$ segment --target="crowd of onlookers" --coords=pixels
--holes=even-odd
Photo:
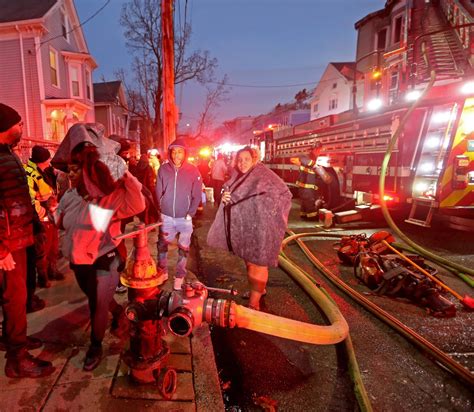
[[[249,285],[248,306],[259,311],[261,297],[265,295],[269,266],[275,266],[288,217],[291,194],[281,179],[259,162],[257,152],[248,146],[235,153],[232,166],[222,154],[210,161],[202,161],[196,166],[187,161],[187,149],[185,140],[177,139],[169,145],[165,160],[158,161],[157,157],[142,154],[139,160],[132,156],[129,143],[118,135],[104,137],[104,127],[97,123],[76,123],[69,130],[54,155],[45,147],[34,146],[27,164],[22,164],[14,150],[22,136],[23,121],[15,109],[0,103],[0,284],[3,315],[1,349],[6,350],[6,375],[13,378],[46,376],[54,372],[52,364],[31,355],[28,351],[43,345],[39,339],[27,336],[27,313],[43,310],[45,302],[35,294],[36,288],[50,288],[53,281],[62,281],[65,275],[58,270],[57,262],[60,255],[68,261],[79,287],[87,297],[91,323],[90,344],[85,357],[83,369],[90,372],[100,364],[103,353],[102,343],[111,313],[112,317],[111,332],[120,337],[125,336],[128,326],[123,307],[116,302],[114,293],[128,290],[118,281],[128,259],[124,242],[115,238],[125,230],[126,224],[137,218],[146,223],[161,222],[157,246],[160,284],[168,280],[168,245],[177,240],[178,256],[172,288],[180,291],[187,274],[186,267],[193,229],[193,220],[203,199],[203,187],[213,186],[217,214],[208,236],[208,245],[229,251],[245,260]]]

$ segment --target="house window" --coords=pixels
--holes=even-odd
[[[88,100],[92,100],[92,96],[91,73],[90,71],[86,69],[86,96]]]
[[[70,85],[71,95],[74,97],[81,97],[81,93],[80,74],[80,67],[76,65],[72,65],[69,67],[70,79]]]
[[[63,10],[61,13],[61,27],[62,35],[68,42],[69,40],[69,30],[67,18],[66,14]]]
[[[332,89],[336,89],[337,87],[337,83],[333,83],[332,85]]]
[[[378,50],[385,50],[386,46],[387,33],[387,29],[385,28],[384,28],[377,33],[377,37],[376,48]]]
[[[50,76],[52,85],[59,87],[58,66],[58,54],[54,49],[50,49],[49,55],[50,63]]]
[[[337,108],[338,100],[337,101],[337,96],[332,96],[329,101],[329,110],[333,110]]]
[[[315,103],[313,106],[313,112],[316,112],[314,113],[318,112],[318,105],[319,107],[318,103]]]
[[[398,43],[401,41],[402,31],[402,16],[398,16],[394,21],[393,41],[393,43]]]

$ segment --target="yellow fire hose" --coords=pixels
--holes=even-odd
[[[402,131],[411,114],[419,104],[422,99],[432,87],[436,78],[436,73],[432,69],[431,74],[430,81],[419,98],[412,105],[405,114],[399,124],[390,141],[382,163],[379,182],[379,193],[381,208],[383,214],[386,221],[392,230],[406,243],[414,249],[418,253],[432,260],[453,268],[460,272],[474,275],[474,270],[463,266],[448,260],[437,255],[419,245],[412,240],[400,230],[393,220],[389,212],[385,198],[385,178],[392,151],[396,143],[398,138]],[[474,304],[471,300],[462,299],[461,302],[470,309],[474,309]]]
[[[323,311],[331,322],[334,316],[340,313],[335,303],[324,289],[316,285],[312,277],[298,267],[282,252],[279,257],[279,265],[307,292],[310,297]],[[364,386],[350,336],[347,329],[346,337],[344,340],[344,347],[348,361],[349,373],[354,386],[354,392],[356,396],[360,410],[369,412],[372,411],[370,400]],[[286,246],[287,242],[283,241],[282,250]],[[337,323],[337,316],[333,323]]]
[[[300,239],[303,237],[313,237],[316,233],[303,233],[295,234],[289,231],[291,236],[284,239],[283,244],[283,248],[290,242],[295,240],[303,252],[319,271],[328,279],[340,289],[346,293],[353,299],[378,318],[398,332],[416,346],[427,353],[440,365],[451,372],[456,376],[461,379],[471,387],[474,387],[474,376],[469,370],[453,360],[444,352],[413,330],[405,325],[396,318],[353,289],[321,263]]]

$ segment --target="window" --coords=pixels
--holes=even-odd
[[[388,29],[384,28],[377,33],[377,37],[376,48],[378,50],[385,50],[386,46],[387,30]]]
[[[59,87],[58,66],[58,54],[54,49],[50,49],[49,57],[50,61],[50,77],[52,85]]]
[[[86,69],[86,96],[88,100],[92,100],[92,94],[91,77],[91,71]]]
[[[71,95],[74,97],[81,97],[81,93],[80,72],[80,66],[75,65],[71,65],[69,68],[70,80],[70,85]]]
[[[61,29],[62,35],[68,42],[69,40],[69,30],[68,23],[66,15],[67,14],[63,11],[61,11]]]
[[[393,41],[393,43],[398,43],[401,41],[402,31],[402,16],[398,16],[394,21]]]
[[[314,103],[316,104],[313,104],[313,112],[318,112],[318,105],[319,107],[318,103]]]
[[[337,108],[338,100],[337,101],[337,96],[332,96],[329,101],[329,110],[333,110]]]
[[[332,89],[336,89],[337,87],[337,82],[332,84]]]

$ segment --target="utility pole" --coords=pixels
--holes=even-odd
[[[162,51],[163,61],[162,79],[163,87],[163,150],[166,151],[170,143],[176,139],[177,113],[177,109],[175,104],[174,63],[174,37],[173,14],[173,8],[174,0],[161,0]]]

